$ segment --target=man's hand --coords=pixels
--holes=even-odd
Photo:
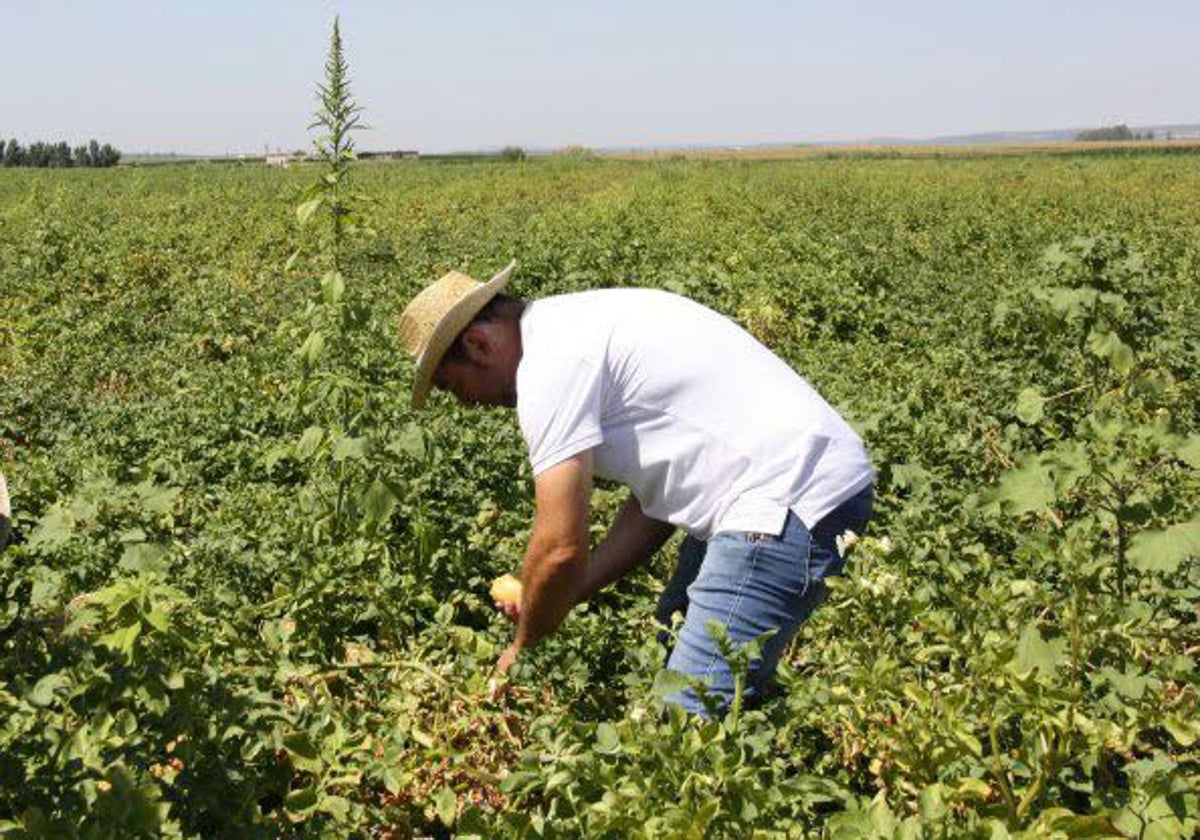
[[[498,660],[493,670],[493,676],[497,678],[502,678],[506,676],[507,672],[514,662],[520,650],[520,648],[514,643],[508,646]]]
[[[510,602],[503,602],[497,601],[495,604],[496,608],[502,612],[509,620],[515,623],[519,622],[520,612],[519,602],[514,601]]]
[[[492,675],[488,682],[487,691],[489,700],[496,701],[504,694],[508,686],[507,673],[518,655],[520,649],[514,641],[502,654],[494,667]]]

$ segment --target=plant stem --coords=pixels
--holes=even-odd
[[[991,749],[990,771],[997,782],[1009,811],[1011,821],[1016,822],[1019,817],[1019,808],[1006,772],[1003,768],[996,724],[994,718],[989,718],[988,725],[989,744]]]

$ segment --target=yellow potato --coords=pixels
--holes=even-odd
[[[521,598],[522,588],[521,582],[511,574],[506,574],[493,580],[491,587],[491,596],[497,602],[504,604],[519,604]]]

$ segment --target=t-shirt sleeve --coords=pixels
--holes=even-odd
[[[601,414],[604,387],[602,366],[585,359],[564,356],[539,360],[535,366],[521,369],[518,384],[518,420],[528,448],[533,472],[536,476],[570,457],[599,445],[603,440]]]

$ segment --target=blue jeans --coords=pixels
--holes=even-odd
[[[772,630],[776,632],[761,645],[761,658],[752,661],[743,696],[749,700],[761,696],[789,641],[827,594],[824,578],[841,573],[846,561],[837,554],[836,538],[849,529],[860,535],[872,513],[873,489],[870,485],[837,507],[810,530],[791,512],[780,535],[720,531],[706,542],[687,536],[680,547],[677,567],[661,598],[655,615],[661,624],[670,627],[672,613],[683,612],[684,620],[666,667],[700,679],[708,685],[708,693],[727,707],[734,694],[734,676],[705,627],[713,619],[725,625],[730,640],[739,645]],[[692,713],[705,715],[705,708],[691,688],[669,698]]]

